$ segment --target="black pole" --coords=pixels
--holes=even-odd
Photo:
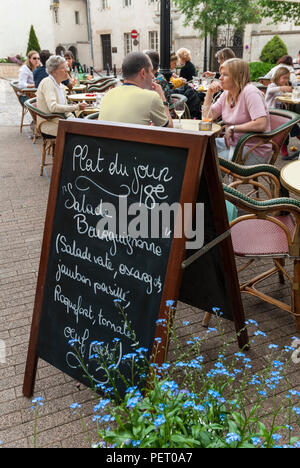
[[[170,63],[171,41],[171,29],[170,6],[170,0],[161,0],[160,10],[160,71],[165,77],[169,81],[172,73],[170,69]]]
[[[205,32],[204,45],[204,68],[203,72],[207,71],[208,70],[207,65],[207,35]]]

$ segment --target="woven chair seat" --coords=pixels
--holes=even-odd
[[[248,219],[240,222],[234,225],[231,229],[233,246],[235,254],[239,256],[274,255],[281,255],[288,254],[288,244],[286,235],[283,229],[273,222],[263,219]],[[295,223],[291,215],[275,217],[285,225],[292,237],[295,229]]]

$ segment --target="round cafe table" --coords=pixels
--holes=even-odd
[[[87,88],[86,85],[82,84],[78,85],[77,85],[72,88],[72,92],[78,93],[82,93],[87,90],[85,89]]]
[[[287,164],[281,169],[280,176],[281,182],[288,190],[296,195],[300,196],[300,160],[296,160],[291,162]]]
[[[79,102],[83,101],[90,102],[96,101],[97,97],[97,94],[95,93],[78,93],[80,94],[75,94],[67,95],[67,99],[72,102]]]

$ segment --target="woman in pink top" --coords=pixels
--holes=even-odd
[[[232,159],[234,148],[237,144],[239,140],[245,133],[254,132],[263,132],[271,130],[269,114],[266,105],[264,96],[254,85],[250,84],[250,73],[248,63],[238,58],[233,58],[226,61],[221,65],[220,70],[221,74],[219,82],[213,82],[208,89],[203,106],[203,118],[206,117],[205,113],[209,111],[210,117],[214,120],[221,116],[225,126],[225,133],[224,138],[216,138],[218,155],[227,159]],[[272,151],[272,145],[269,143],[263,143],[253,149],[244,162],[245,165],[252,165],[262,163],[268,163],[271,157]],[[258,140],[252,141],[244,148],[244,155],[253,147],[258,143]],[[224,91],[216,102],[212,104],[213,95],[220,90]]]

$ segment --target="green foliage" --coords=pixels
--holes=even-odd
[[[288,54],[288,52],[287,48],[285,44],[279,36],[275,35],[271,40],[267,42],[263,48],[260,56],[260,60],[263,62],[267,63],[271,63],[275,64],[279,58],[283,56]]]
[[[185,25],[189,24],[199,31],[200,38],[208,34],[216,35],[218,27],[227,25],[231,25],[237,30],[243,30],[246,24],[260,23],[263,18],[270,18],[273,24],[279,22],[291,22],[296,24],[300,22],[300,2],[265,0],[174,0],[174,3],[185,16]]]
[[[249,23],[255,23],[259,21],[257,10],[255,3],[251,0],[176,0],[174,2],[179,9],[185,16],[185,25],[190,24],[199,31],[200,37],[204,37],[208,33],[214,36],[216,35],[218,27],[225,25],[232,25],[236,30],[240,30],[244,29],[245,25]]]
[[[31,25],[29,36],[28,44],[27,48],[26,55],[32,50],[34,50],[40,53],[41,49],[39,42],[34,29],[33,25]]]
[[[300,3],[298,2],[287,1],[261,0],[257,0],[258,5],[259,9],[260,15],[265,18],[271,18],[272,20],[271,24],[281,22],[285,22],[297,24],[300,20]]]
[[[274,66],[275,65],[271,63],[257,62],[251,62],[250,64],[249,62],[250,74],[250,80],[253,81],[257,81],[259,77],[262,77],[270,71]]]

